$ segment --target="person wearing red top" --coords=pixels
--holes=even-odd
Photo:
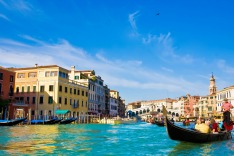
[[[219,132],[219,127],[215,120],[216,119],[211,119],[210,123],[211,125],[211,132],[215,133]]]
[[[233,108],[233,105],[227,101],[229,100],[225,98],[223,104],[222,103],[223,115],[224,119],[223,122],[227,122],[226,123],[229,127],[231,119],[230,118],[230,109]]]

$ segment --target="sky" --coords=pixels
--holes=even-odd
[[[36,63],[39,65],[57,65],[67,69],[74,65],[77,70],[95,70],[96,75],[101,77],[110,89],[119,91],[121,98],[126,100],[126,104],[136,101],[147,100],[155,100],[167,98],[177,98],[189,94],[193,96],[205,96],[209,94],[209,80],[213,72],[216,81],[217,91],[221,90],[234,84],[234,15],[234,0],[147,0],[125,0],[121,1],[115,0],[59,0],[55,1],[39,0],[0,0],[0,66],[6,67],[33,67]]]

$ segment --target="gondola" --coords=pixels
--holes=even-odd
[[[27,118],[28,117],[24,118],[10,120],[0,120],[0,126],[13,126],[18,124],[26,120]]]
[[[197,143],[201,143],[210,142],[227,140],[232,139],[232,135],[230,131],[228,132],[220,132],[217,134],[208,133],[208,134],[197,131],[196,130],[183,128],[175,125],[167,118],[167,112],[165,107],[163,105],[163,111],[164,115],[166,118],[166,126],[167,132],[170,138],[170,139],[174,140],[190,142]]]
[[[155,123],[156,125],[161,127],[165,126],[165,123],[161,121],[155,121]]]
[[[62,120],[61,119],[60,124],[68,124],[73,122],[78,119],[76,118],[69,118],[67,119]]]

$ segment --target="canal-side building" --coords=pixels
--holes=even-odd
[[[12,118],[11,117],[8,113],[9,111],[9,107],[7,106],[11,105],[14,93],[15,77],[15,72],[13,72],[5,68],[0,66],[0,100],[3,101],[7,101],[9,100],[8,104],[4,103],[3,102],[0,106],[0,119]]]
[[[119,92],[114,90],[110,90],[110,114],[111,116],[115,116],[119,115],[118,112],[119,98]]]
[[[19,106],[25,107],[24,112],[28,114],[30,119],[45,119],[50,118],[57,115],[56,112],[58,110],[66,110],[68,116],[77,117],[83,116],[87,114],[88,108],[87,104],[88,100],[88,87],[84,85],[80,84],[69,79],[68,75],[69,71],[67,69],[57,66],[58,65],[38,66],[37,63],[34,67],[20,68],[8,68],[16,73],[15,86],[15,93],[13,106]]]
[[[88,86],[88,114],[92,115],[96,115],[100,114],[105,111],[106,107],[105,103],[105,95],[106,97],[104,81],[100,76],[96,76],[94,70],[75,70],[75,66],[72,66],[70,71],[69,74],[70,79],[80,83]]]
[[[227,87],[219,91],[217,91],[217,97],[216,95],[217,105],[216,103],[217,109],[217,113],[219,112],[220,115],[221,113],[221,109],[222,103],[223,103],[225,98],[229,99],[228,100],[228,102],[230,102],[234,107],[234,84],[233,86]],[[234,114],[234,109],[231,109],[232,114]]]

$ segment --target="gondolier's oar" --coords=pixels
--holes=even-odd
[[[167,115],[167,111],[164,105],[163,106],[163,114],[165,118]]]

